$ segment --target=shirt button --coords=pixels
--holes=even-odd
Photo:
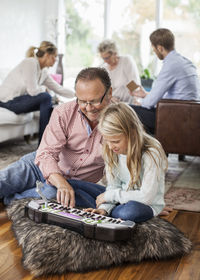
[[[79,160],[82,161],[82,158]]]

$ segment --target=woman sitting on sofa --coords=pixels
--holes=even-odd
[[[57,54],[57,49],[55,45],[47,41],[43,41],[38,48],[36,47],[30,47],[27,52],[26,58],[11,71],[0,86],[0,106],[9,110],[17,114],[33,112],[39,110],[40,112],[39,137],[39,144],[45,128],[48,123],[52,109],[52,99],[49,90],[51,90],[60,95],[67,97],[74,97],[74,92],[59,85],[50,75],[47,68],[53,66],[56,60]]]

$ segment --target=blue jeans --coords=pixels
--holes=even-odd
[[[4,198],[4,202],[6,205],[10,204],[12,200],[16,199],[29,198],[27,197],[41,198],[36,191],[36,181],[38,180],[44,183],[44,185],[42,189],[42,193],[49,199],[56,198],[57,189],[53,186],[47,184],[40,170],[34,163],[35,156],[36,152],[34,152],[26,155],[16,162],[13,163],[6,168],[0,171],[0,198]],[[69,183],[73,188],[75,192],[76,206],[85,207],[89,207],[96,208],[96,204],[95,201],[97,196],[101,193],[105,191],[105,187],[96,184],[83,181],[79,180],[68,180]]]
[[[11,164],[6,168],[2,170],[0,170],[0,198],[4,198],[4,202],[6,205],[10,203],[13,199],[23,198],[20,194],[28,190],[30,190],[36,187],[36,180],[40,181],[45,182],[45,181],[41,172],[39,168],[34,164],[35,156],[36,152],[32,152],[24,156],[17,161]],[[26,197],[25,194],[24,197]]]
[[[52,100],[51,95],[47,92],[43,92],[35,96],[31,96],[27,94],[22,96],[15,97],[14,99],[7,102],[0,102],[0,107],[6,108],[7,109],[17,114],[26,113],[37,111],[39,110],[40,112],[39,133],[39,143],[40,143],[42,136],[51,115],[52,109]]]
[[[35,156],[35,152],[23,156],[19,161],[13,163],[6,168],[0,171],[0,198],[4,198],[4,202],[7,206],[13,199],[19,199],[31,197],[36,198],[40,198],[39,194],[36,191],[36,181],[38,180],[44,183],[44,185],[42,189],[42,193],[49,199],[56,198],[57,189],[53,186],[47,184],[40,170],[34,163]],[[79,180],[74,180],[70,179],[72,180],[67,180],[73,188],[75,192],[75,199],[77,207],[89,207],[96,208],[96,197],[101,193],[105,192],[106,188],[97,184],[83,181]],[[141,203],[136,201],[130,201],[124,204],[118,205],[111,211],[111,216],[115,218],[120,218],[124,220],[131,220],[137,222],[141,222],[149,219],[153,217],[153,212],[150,206]]]
[[[133,221],[137,223],[139,222],[143,222],[152,218],[153,216],[153,211],[151,207],[137,201],[128,201],[127,203],[118,205],[112,210],[111,215],[112,217],[116,218],[120,218],[124,220],[129,220]]]

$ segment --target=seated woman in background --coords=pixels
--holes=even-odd
[[[49,90],[51,90],[60,95],[67,97],[74,97],[74,92],[68,89],[64,88],[56,82],[53,79],[48,72],[47,68],[53,66],[56,60],[57,54],[57,49],[55,45],[47,41],[43,41],[38,48],[36,47],[30,47],[27,52],[27,57],[12,70],[5,79],[0,87],[0,106],[18,114],[31,112],[39,110],[40,112],[39,137],[39,144],[45,128],[48,123],[52,109],[52,99]]]
[[[130,87],[128,88],[127,86],[130,82],[134,81],[134,84],[141,85],[138,69],[136,64],[132,57],[128,55],[124,56],[119,56],[116,45],[113,41],[109,40],[105,40],[99,44],[98,49],[101,57],[104,61],[103,67],[105,67],[109,74],[111,79],[112,87],[112,94],[115,100],[126,102],[133,105],[133,97],[130,93]],[[134,90],[135,88],[131,89]]]

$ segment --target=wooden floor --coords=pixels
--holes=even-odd
[[[122,266],[86,273],[70,273],[60,276],[48,276],[35,278],[27,271],[23,267],[21,263],[22,252],[20,247],[18,246],[12,231],[10,230],[11,223],[7,218],[5,209],[0,202],[0,280],[25,280],[36,279],[41,280],[46,279],[59,280],[94,280],[132,280],[130,279],[139,280],[200,280],[200,213],[181,211],[174,211],[166,218],[174,224],[190,238],[194,245],[191,254],[177,259],[173,259],[166,261],[146,261],[139,264],[127,264]]]

